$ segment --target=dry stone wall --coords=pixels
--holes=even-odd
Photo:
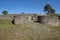
[[[18,14],[20,15],[14,14],[16,15],[0,15],[0,19],[8,19],[12,20],[14,24],[21,24],[31,22],[31,21],[34,22],[42,23],[44,25],[45,23],[45,25],[58,26],[60,25],[60,16],[53,16],[43,15],[31,14]]]
[[[0,15],[0,19],[6,19],[13,20],[14,16],[17,16],[12,14],[10,15]]]
[[[59,26],[60,24],[60,18],[59,20],[58,16],[38,16],[38,22],[42,23],[42,24],[54,26]]]
[[[31,16],[18,16],[20,17],[16,17],[14,20],[14,23],[17,24],[21,24],[31,22]]]

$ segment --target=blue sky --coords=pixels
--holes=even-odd
[[[53,9],[54,8],[56,11],[56,13],[60,13],[60,0],[0,0],[0,13],[1,15],[3,10],[7,10],[9,13],[10,14],[14,13],[12,14],[17,13],[22,13],[20,12],[29,13],[46,13],[42,10],[44,10],[45,3],[46,5],[47,3],[51,5]]]

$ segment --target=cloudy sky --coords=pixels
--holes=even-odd
[[[17,13],[22,13],[20,12],[29,13],[46,13],[42,10],[44,10],[44,7],[47,3],[51,5],[53,9],[54,8],[56,11],[56,13],[60,13],[60,0],[0,0],[0,13],[1,15],[3,10],[7,10],[9,13],[10,14],[14,13],[12,14]]]

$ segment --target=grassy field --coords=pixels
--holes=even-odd
[[[40,23],[31,22],[26,24],[13,25],[11,22],[11,20],[1,20],[0,18],[0,40],[60,40],[60,26],[56,27],[49,26],[40,24]]]

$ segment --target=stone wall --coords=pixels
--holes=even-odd
[[[58,16],[38,16],[38,20],[36,20],[40,23],[47,25],[55,26],[59,26],[60,24],[60,18],[59,20]]]
[[[14,16],[16,16],[16,14],[12,14],[8,15],[0,15],[0,19],[6,19],[13,20]]]
[[[14,20],[14,23],[17,24],[21,24],[31,22],[31,16],[18,16],[20,17],[16,17]]]
[[[14,24],[21,24],[28,23],[32,21],[31,18],[32,15],[18,15],[18,17],[17,15],[15,19],[14,17]]]
[[[11,22],[15,24],[19,24],[22,23],[20,24],[31,22],[36,22],[41,23],[47,25],[55,26],[59,26],[60,24],[60,16],[53,16],[43,15],[31,14],[18,14],[20,15],[15,14],[13,15],[0,15],[0,19],[9,19],[13,21]]]

